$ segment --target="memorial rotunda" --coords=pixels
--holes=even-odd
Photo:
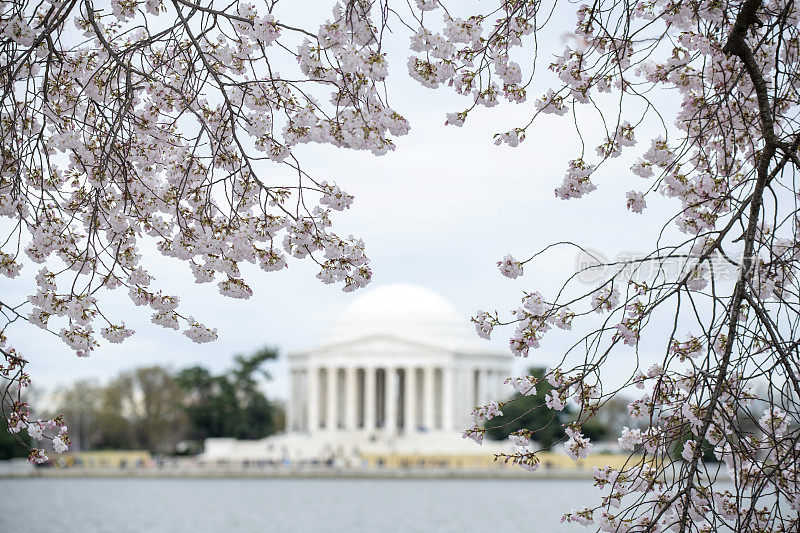
[[[289,354],[289,390],[286,433],[258,441],[245,442],[228,439],[209,439],[206,444],[206,459],[223,457],[256,459],[269,456],[289,460],[307,460],[324,456],[345,458],[360,454],[430,454],[488,453],[487,449],[462,440],[460,434],[470,423],[469,413],[474,406],[505,397],[511,390],[501,384],[511,373],[511,355],[488,348],[475,334],[468,321],[446,300],[431,290],[412,285],[397,284],[375,288],[362,293],[336,317],[316,348]]]
[[[367,292],[345,309],[316,348],[290,354],[290,392],[287,415],[287,430],[292,431],[344,431],[400,433],[461,430],[467,426],[469,412],[473,406],[498,398],[503,379],[510,375],[509,355],[489,351],[451,304],[430,290],[411,285],[388,285]]]

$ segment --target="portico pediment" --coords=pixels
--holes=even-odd
[[[431,351],[443,354],[454,352],[443,347],[428,343],[411,340],[385,334],[373,334],[359,338],[337,343],[330,344],[321,346],[313,350],[314,355],[323,355],[327,353],[358,352],[369,352],[373,353],[390,352],[402,352],[417,353],[422,350],[427,351]]]

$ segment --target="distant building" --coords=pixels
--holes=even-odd
[[[93,450],[91,451],[80,451],[68,453],[62,456],[64,466],[71,467],[97,468],[106,469],[139,468],[152,466],[152,458],[150,453],[145,450]]]
[[[502,386],[503,379],[511,375],[511,355],[488,348],[474,333],[468,322],[449,302],[430,290],[411,285],[389,285],[367,291],[353,302],[340,314],[316,348],[289,354],[290,390],[287,406],[287,433],[257,441],[237,441],[233,439],[207,439],[204,460],[277,460],[289,462],[323,460],[345,463],[381,461],[375,458],[408,457],[435,457],[438,463],[470,464],[469,456],[490,456],[491,452],[507,449],[508,443],[484,443],[483,447],[462,439],[460,433],[470,424],[469,413],[474,406],[507,396],[510,389]]]
[[[396,434],[463,429],[468,423],[469,410],[475,405],[497,399],[503,379],[510,375],[510,355],[488,350],[451,304],[432,291],[411,285],[389,285],[369,291],[349,305],[334,323],[317,348],[290,354],[290,395],[288,405],[288,427],[290,431],[321,432],[346,431],[370,434],[377,432]]]

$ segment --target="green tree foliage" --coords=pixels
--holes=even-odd
[[[221,434],[224,421],[227,415],[225,401],[218,392],[219,388],[218,377],[212,375],[206,368],[199,366],[193,366],[179,371],[176,376],[176,381],[184,393],[184,410],[189,421],[189,431],[187,435],[189,440],[200,441],[211,435],[217,435]]]
[[[623,427],[634,425],[627,410],[627,406],[630,400],[624,397],[615,396],[607,400],[594,411],[594,415],[581,424],[583,434],[594,442],[617,438],[621,434]]]
[[[564,436],[563,425],[570,421],[571,417],[567,409],[557,412],[541,407],[545,401],[545,396],[552,388],[544,378],[544,368],[532,368],[527,371],[529,375],[536,377],[539,381],[536,387],[536,395],[522,396],[516,393],[502,408],[503,416],[495,418],[488,422],[487,436],[494,440],[506,439],[512,433],[521,429],[527,429],[533,432],[533,438],[543,447],[548,447],[555,443]]]
[[[276,359],[278,352],[273,348],[262,348],[249,356],[235,355],[233,369],[218,376],[211,375],[206,369],[197,366],[185,369],[177,374],[176,381],[183,390],[185,399],[185,411],[190,422],[191,432],[189,436],[192,440],[199,441],[209,437],[231,437],[243,439],[251,439],[262,438],[282,429],[283,413],[280,405],[267,399],[259,387],[259,378],[271,379],[270,375],[261,367],[265,362]]]
[[[13,435],[9,430],[9,426],[7,418],[0,415],[0,460],[28,457],[29,449],[25,447],[35,443],[29,436],[26,430],[22,430]],[[7,389],[3,392],[11,402],[19,401],[32,406],[31,417],[38,417],[37,412],[33,409],[40,398],[40,391],[34,387],[30,387],[26,390],[20,391],[21,390],[14,391]]]
[[[276,359],[277,349],[263,348],[248,356],[235,355],[232,369],[216,376],[200,365],[174,372],[159,366],[139,368],[121,373],[105,385],[89,380],[80,381],[58,391],[60,411],[69,421],[76,450],[103,449],[144,449],[161,453],[174,453],[181,442],[190,441],[200,444],[207,437],[231,437],[243,439],[263,438],[283,428],[284,415],[281,405],[268,399],[261,390],[261,383],[272,378],[263,367],[265,362]],[[24,455],[24,449],[6,432],[0,432],[0,458],[10,457],[16,444]]]
[[[0,460],[5,460],[22,457],[27,457],[28,453],[28,450],[18,442],[17,438],[7,430],[8,425],[4,420],[0,425]],[[25,440],[27,436],[23,434],[17,436],[24,440]]]
[[[545,396],[552,388],[544,378],[544,368],[531,368],[526,372],[540,380],[536,387],[537,394],[528,396],[514,395],[502,408],[503,416],[494,418],[487,423],[487,436],[494,440],[506,439],[512,433],[522,429],[527,429],[533,432],[533,438],[543,447],[549,447],[564,437],[563,425],[575,421],[578,414],[568,405],[564,410],[557,412],[541,407],[545,402]],[[592,418],[582,424],[582,432],[594,442],[603,441],[621,433],[623,425],[631,425],[627,409],[628,400],[623,398],[612,398],[599,407]]]

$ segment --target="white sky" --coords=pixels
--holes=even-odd
[[[543,93],[544,83],[536,82],[525,105],[504,105],[474,114],[463,128],[444,127],[444,113],[463,109],[467,103],[447,89],[432,91],[409,80],[404,68],[408,53],[389,57],[392,70],[389,85],[391,105],[411,122],[411,134],[396,140],[397,151],[382,157],[324,147],[300,147],[294,151],[312,176],[335,181],[357,199],[349,212],[336,214],[335,229],[341,234],[352,233],[365,239],[374,274],[373,286],[398,282],[419,284],[434,290],[453,303],[467,320],[478,309],[510,310],[518,304],[523,290],[538,290],[551,297],[558,283],[574,271],[575,255],[571,252],[551,256],[517,280],[508,280],[498,273],[495,263],[507,253],[523,258],[552,242],[571,239],[612,257],[621,251],[644,251],[661,226],[673,202],[653,197],[643,217],[625,211],[625,192],[649,185],[628,172],[633,157],[648,149],[650,136],[639,134],[640,146],[594,176],[599,189],[584,199],[564,202],[552,193],[562,180],[567,161],[577,155],[577,138],[568,117],[544,117],[528,132],[528,139],[517,148],[495,147],[491,135],[525,123],[533,110],[533,98]],[[87,359],[76,358],[62,342],[25,323],[9,329],[12,344],[31,361],[29,368],[36,385],[49,389],[79,378],[105,379],[124,369],[156,363],[178,369],[196,363],[218,372],[229,366],[233,353],[248,353],[263,345],[278,346],[283,359],[272,368],[275,378],[266,388],[271,397],[286,397],[285,356],[288,351],[314,346],[330,320],[360,293],[345,294],[336,286],[323,284],[315,279],[316,266],[308,261],[290,263],[289,270],[267,274],[254,267],[242,269],[255,294],[247,301],[225,299],[216,292],[216,284],[195,285],[187,266],[152,254],[146,259],[165,292],[182,296],[182,310],[219,331],[219,341],[199,346],[181,334],[149,323],[150,310],[134,307],[122,292],[104,305],[110,317],[121,318],[138,333],[122,345],[104,344]],[[5,301],[20,301],[29,292],[37,267],[27,266],[24,277],[0,282]],[[556,360],[563,339],[547,342],[523,364],[547,364]],[[507,336],[501,331],[492,342],[498,349],[507,349]]]

